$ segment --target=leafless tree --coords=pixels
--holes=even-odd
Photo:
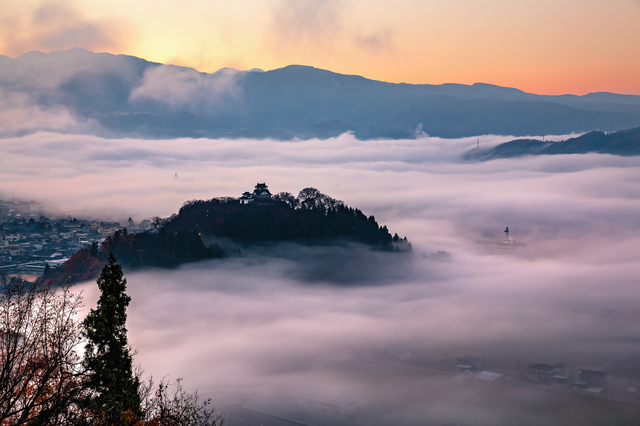
[[[71,292],[67,285],[56,289],[22,280],[9,281],[5,276],[0,278],[0,426],[28,425],[33,426],[85,425],[89,417],[82,407],[81,401],[88,391],[86,387],[86,373],[83,369],[82,357],[75,350],[81,350],[82,336],[82,326],[76,317],[82,305],[82,296]],[[189,393],[184,390],[180,379],[173,383],[163,379],[156,387],[151,377],[140,389],[144,419],[132,419],[132,424],[143,426],[223,426],[224,417],[209,407],[210,400],[202,398],[197,392]]]
[[[156,387],[151,376],[140,388],[142,405],[146,415],[145,425],[152,426],[222,426],[224,422],[224,416],[207,407],[211,404],[209,399],[202,399],[198,392],[189,393],[184,390],[181,383],[182,379],[177,379],[173,384],[164,377]]]
[[[75,318],[82,304],[81,295],[71,293],[68,287],[55,289],[43,286],[39,282],[31,283],[20,279],[9,282],[5,279],[0,282],[0,425],[59,425],[72,423],[74,418],[79,416],[75,403],[82,392],[82,363],[75,349],[82,339],[81,326]]]

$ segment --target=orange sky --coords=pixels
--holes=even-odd
[[[485,82],[542,94],[583,93],[599,91],[640,94],[640,0],[274,0],[0,0],[0,53],[13,57],[32,50],[51,51],[80,46],[95,51],[130,54],[153,61],[191,66],[207,73],[223,67],[273,69],[292,64],[303,64],[384,81],[433,84]]]

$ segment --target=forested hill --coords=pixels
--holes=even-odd
[[[94,279],[98,275],[111,251],[126,270],[153,267],[175,267],[185,263],[223,257],[228,254],[216,243],[205,246],[202,236],[229,238],[247,246],[256,243],[289,241],[304,244],[321,244],[348,241],[366,244],[376,250],[395,252],[411,252],[412,248],[406,237],[391,236],[386,226],[380,227],[373,216],[368,217],[358,209],[351,208],[313,188],[304,188],[297,197],[283,192],[272,197],[265,184],[258,184],[253,193],[246,192],[241,199],[228,197],[186,202],[177,214],[165,219],[155,218],[154,223],[158,232],[128,233],[126,229],[115,232],[100,245],[94,243],[91,247],[78,251],[63,266],[43,276],[54,283],[73,282]]]
[[[488,160],[499,158],[508,158],[529,155],[581,154],[588,153],[599,153],[626,156],[640,155],[640,127],[611,133],[606,133],[599,131],[590,132],[578,137],[559,142],[554,142],[526,139],[520,139],[501,144],[490,150],[482,150],[474,149],[465,155],[465,159]]]
[[[368,217],[357,208],[351,208],[313,188],[304,188],[297,197],[289,193],[280,193],[272,197],[253,200],[250,195],[246,204],[242,203],[243,199],[231,198],[215,198],[207,201],[199,200],[191,201],[184,204],[177,215],[160,221],[159,225],[169,233],[195,230],[202,235],[225,237],[244,243],[292,241],[308,244],[345,240],[367,244],[376,249],[387,251],[409,251],[411,247],[406,238],[391,235],[386,226],[379,226],[373,216]]]

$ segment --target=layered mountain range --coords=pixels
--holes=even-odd
[[[332,137],[351,130],[359,139],[384,138],[411,138],[426,134],[449,138],[488,134],[517,136],[580,133],[594,130],[613,131],[640,126],[640,96],[608,93],[593,93],[582,96],[569,95],[551,96],[531,94],[515,89],[479,83],[471,85],[453,84],[433,85],[394,84],[297,65],[264,72],[260,70],[240,71],[225,68],[209,75],[190,68],[155,63],[131,56],[95,53],[79,48],[49,53],[31,52],[15,58],[0,56],[0,117],[5,124],[0,129],[0,136],[9,137],[40,131],[93,134],[112,137],[168,138],[181,137],[275,138],[280,139]]]

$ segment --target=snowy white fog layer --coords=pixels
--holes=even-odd
[[[308,278],[324,267],[335,268],[335,256],[321,250],[283,245],[269,253],[247,250],[244,256],[184,266],[171,272],[154,270],[127,274],[132,300],[129,312],[129,341],[139,352],[135,360],[149,373],[185,378],[185,385],[224,400],[235,391],[267,393],[280,386],[292,388],[308,382],[357,393],[370,401],[385,401],[425,386],[423,382],[400,383],[394,372],[366,364],[371,373],[359,374],[359,367],[343,370],[339,360],[376,351],[387,342],[408,343],[421,348],[433,360],[452,358],[469,353],[505,363],[564,362],[575,368],[607,368],[614,374],[640,376],[640,371],[617,371],[611,360],[640,346],[640,158],[592,154],[534,157],[466,164],[458,159],[460,154],[476,146],[476,138],[359,141],[347,134],[335,139],[285,142],[265,140],[134,140],[42,134],[0,141],[0,196],[36,200],[71,215],[140,220],[175,213],[185,200],[238,195],[265,181],[273,194],[282,191],[295,193],[309,185],[364,212],[414,244],[414,257],[400,260],[392,254],[362,254],[362,248],[352,249],[365,259],[338,261],[343,269],[368,269],[371,263],[378,270],[356,286]],[[445,424],[469,408],[449,395],[423,412],[416,405],[389,404],[387,423],[392,425],[394,409]],[[517,253],[491,250],[507,225],[516,241],[527,246]],[[451,262],[437,262],[422,257],[441,249],[451,253]],[[481,419],[473,424],[491,424],[494,414],[468,414],[462,420]],[[94,283],[83,284],[89,306],[98,298]],[[493,146],[509,137],[480,137],[480,146]],[[372,390],[385,388],[385,396]]]

